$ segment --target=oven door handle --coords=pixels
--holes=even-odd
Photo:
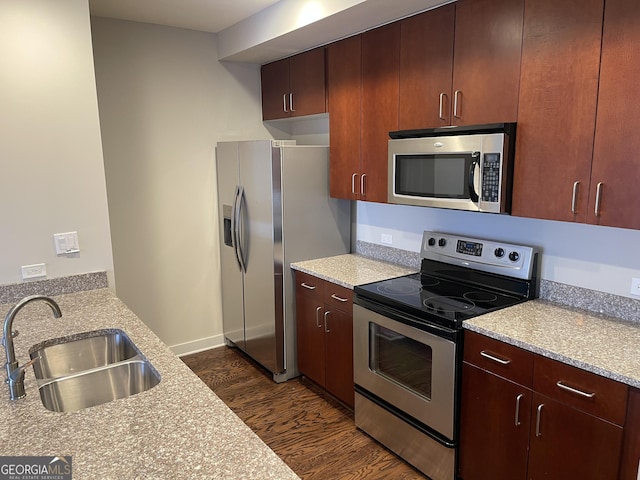
[[[470,166],[468,178],[469,184],[469,199],[473,202],[478,204],[479,198],[478,194],[475,189],[475,169],[479,166],[480,162],[480,152],[474,152],[470,155],[473,159]]]

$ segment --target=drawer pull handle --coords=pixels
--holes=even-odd
[[[515,426],[520,426],[521,424],[519,418],[520,402],[524,395],[523,394],[519,394],[516,398],[515,420]]]
[[[329,311],[328,311],[324,313],[324,317],[325,329],[324,328],[325,333],[329,333],[331,332],[329,328],[328,321],[328,316],[329,316],[331,312]]]
[[[507,365],[511,363],[511,360],[507,360],[501,359],[493,355],[492,355],[485,351],[480,351],[480,355],[488,359],[498,363],[502,365]]]
[[[303,287],[310,290],[315,290],[316,287],[311,285],[305,284],[307,283],[302,282],[301,285]]]
[[[336,295],[337,294],[332,294],[331,297],[332,298],[341,302],[346,302],[349,300],[346,298],[342,298]]]
[[[320,306],[316,308],[316,322],[317,328],[322,328],[322,325],[320,324],[319,317],[319,313],[322,308],[321,306]]]
[[[542,410],[544,406],[544,404],[540,404],[537,409],[536,426],[536,434],[535,432],[536,437],[541,437],[542,433],[541,432],[541,418]]]
[[[587,398],[592,398],[596,395],[594,392],[590,393],[584,392],[580,390],[573,388],[562,383],[562,381],[558,381],[556,385],[560,388],[562,389],[581,396]]]

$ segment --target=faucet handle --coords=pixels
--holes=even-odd
[[[15,368],[9,375],[9,379],[7,380],[15,381],[19,379],[24,375],[26,369],[41,359],[41,357],[37,356],[24,364]]]

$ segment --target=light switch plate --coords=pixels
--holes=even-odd
[[[80,252],[77,232],[67,232],[65,233],[54,234],[54,241],[56,253],[58,255],[68,254]]]
[[[640,278],[632,278],[631,287],[631,294],[640,296]]]

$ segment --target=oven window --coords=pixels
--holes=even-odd
[[[371,353],[369,361],[369,366],[371,370],[393,382],[398,384],[429,400],[431,399],[432,383],[432,351],[431,347],[376,324],[370,322],[370,331]]]
[[[469,170],[472,160],[471,155],[458,154],[444,155],[421,154],[403,155],[397,154],[395,158],[395,194],[402,195],[426,197],[464,199],[469,198]]]

